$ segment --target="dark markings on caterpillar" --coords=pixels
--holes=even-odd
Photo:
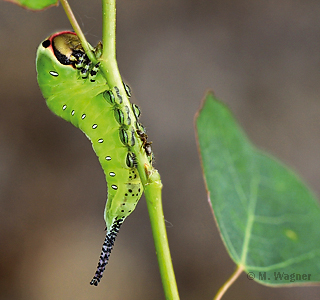
[[[108,103],[112,105],[115,103],[115,98],[113,93],[111,92],[113,91],[107,90],[103,92],[103,96]]]
[[[55,77],[58,77],[60,75],[58,73],[54,71],[50,71],[49,74]]]
[[[132,104],[132,108],[137,121],[138,121],[139,118],[141,114],[140,108],[136,105],[134,104]]]
[[[99,126],[97,124],[93,124],[92,127],[92,129],[95,129]]]
[[[91,70],[90,73],[90,80],[91,82],[95,82],[95,79],[99,69],[100,63],[99,61]]]
[[[115,85],[114,89],[116,92],[116,94],[119,100],[120,105],[121,104],[123,100],[118,87],[116,86]]]
[[[128,153],[126,159],[126,163],[129,168],[137,167],[136,157],[135,157],[134,153]]]
[[[78,60],[75,64],[75,66],[77,69],[81,69],[83,66],[85,60],[85,56],[86,56],[83,52],[83,54],[79,56]]]
[[[90,283],[92,285],[97,286],[101,279],[105,270],[105,268],[108,262],[109,258],[110,255],[114,245],[115,239],[123,222],[123,218],[118,218],[113,224],[110,230],[107,231],[105,240],[103,244],[101,253],[96,272],[93,278]]]
[[[135,134],[133,133],[135,133],[133,129],[132,128],[131,135],[131,146],[133,147],[135,144]]]
[[[71,115],[74,116],[75,112],[76,111],[72,110]]]
[[[117,107],[114,111],[114,115],[117,122],[121,125],[125,124],[124,123],[124,116],[123,112],[119,109]]]
[[[112,160],[111,159],[111,157],[109,156],[107,156],[104,158],[108,161]]]
[[[67,107],[67,105],[63,105],[62,108],[64,111]]]
[[[128,135],[126,131],[122,128],[120,128],[119,133],[120,139],[123,144],[126,145],[128,144]]]
[[[131,96],[131,90],[130,86],[126,84],[123,82],[124,88],[128,97],[130,98]]]
[[[51,44],[50,40],[46,40],[44,41],[43,41],[42,45],[44,48],[48,48]]]
[[[98,142],[99,143],[103,143],[104,140],[103,139],[99,139]]]
[[[117,190],[118,189],[117,185],[111,185],[111,187],[115,190]]]
[[[131,124],[130,111],[128,106],[123,107],[125,108],[127,115],[127,125],[130,125]]]
[[[113,177],[116,175],[114,172],[110,172],[109,174],[112,178]]]
[[[87,114],[83,114],[81,117],[81,119],[85,119],[86,115]]]
[[[85,64],[85,65],[81,70],[80,72],[83,79],[86,79],[88,77],[89,73],[89,71],[88,73],[91,63],[90,61],[89,63]]]

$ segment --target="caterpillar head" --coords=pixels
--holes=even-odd
[[[39,45],[37,52],[37,58],[36,63],[37,67],[38,81],[44,96],[46,99],[54,91],[50,90],[56,85],[68,80],[76,80],[78,75],[76,68],[76,65],[80,58],[86,57],[85,53],[82,47],[79,39],[75,33],[68,31],[65,31],[57,33],[50,36]],[[49,88],[42,88],[47,87]]]
[[[42,42],[40,46],[38,51],[48,52],[54,55],[55,59],[57,59],[61,64],[66,65],[71,65],[74,67],[75,62],[82,56],[85,54],[80,41],[78,37],[75,33],[67,31],[55,33]]]

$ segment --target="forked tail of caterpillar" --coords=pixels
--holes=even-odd
[[[97,286],[101,279],[103,275],[104,271],[109,259],[115,240],[115,239],[124,220],[124,218],[118,218],[120,219],[116,219],[112,225],[110,230],[107,230],[106,237],[102,247],[102,252],[101,252],[96,272],[93,278],[90,283],[92,285]]]

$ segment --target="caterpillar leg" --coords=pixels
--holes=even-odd
[[[124,220],[124,218],[120,218],[115,221],[112,225],[110,230],[107,230],[106,236],[102,249],[96,272],[93,278],[90,283],[90,285],[92,285],[97,286],[101,279],[103,275],[104,271],[109,259],[109,257],[113,248],[114,243],[115,239]]]

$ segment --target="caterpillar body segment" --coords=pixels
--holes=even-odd
[[[123,103],[123,99],[117,87],[110,88],[105,79],[99,71],[99,64],[93,65],[86,55],[76,34],[68,31],[64,31],[51,35],[39,45],[37,52],[37,77],[40,88],[48,106],[52,112],[82,130],[89,139],[104,171],[108,188],[106,205],[104,215],[107,229],[105,243],[102,249],[97,271],[91,284],[98,285],[113,246],[114,240],[119,229],[126,217],[130,215],[135,208],[142,194],[143,189],[137,169],[137,163],[130,147],[134,146],[139,136],[135,134],[141,125],[137,122],[141,112],[137,106],[129,107]],[[95,52],[100,54],[103,46],[99,43],[99,48]],[[125,91],[129,94],[128,86]]]

